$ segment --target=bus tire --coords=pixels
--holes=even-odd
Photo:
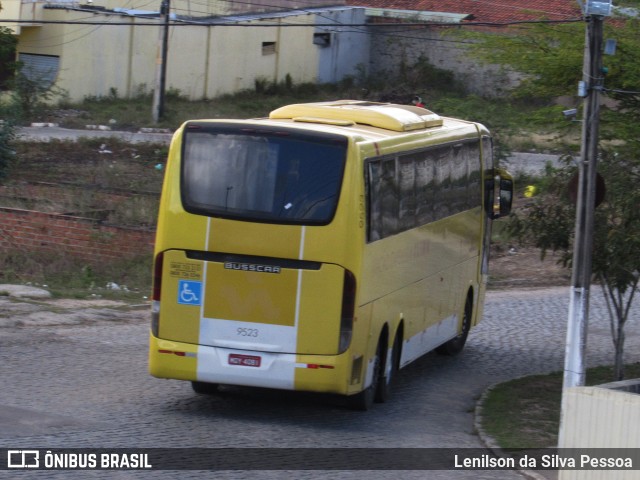
[[[217,392],[219,385],[215,383],[209,383],[197,381],[192,381],[191,384],[192,388],[196,393],[201,394],[213,394]]]
[[[380,341],[378,344],[373,362],[373,376],[371,384],[367,388],[356,394],[348,397],[348,401],[349,407],[355,410],[366,411],[370,409],[376,400],[377,394],[382,378],[382,374],[383,368],[382,363],[383,359],[381,354],[383,346]]]
[[[462,322],[462,327],[460,332],[457,336],[436,348],[438,354],[451,356],[457,354],[462,351],[465,345],[469,331],[470,331],[473,306],[472,296],[468,295],[465,305]]]
[[[393,383],[396,374],[399,368],[400,353],[401,345],[401,340],[400,336],[401,332],[397,332],[393,343],[391,353],[386,352],[390,357],[390,364],[388,372],[384,365],[380,372],[380,378],[376,392],[375,401],[379,403],[383,403],[389,400],[391,393]]]

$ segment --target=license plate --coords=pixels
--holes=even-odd
[[[261,357],[259,356],[246,355],[236,354],[230,354],[228,358],[228,363],[231,365],[243,366],[254,367],[260,367],[261,363]]]

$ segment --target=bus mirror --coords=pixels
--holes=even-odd
[[[499,176],[499,212],[496,218],[508,215],[511,211],[513,196],[513,189],[514,185],[512,176],[505,170],[501,169],[496,169]]]

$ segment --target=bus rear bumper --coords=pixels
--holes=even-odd
[[[248,351],[175,342],[160,339],[150,334],[149,369],[150,374],[155,377],[212,383],[282,389],[347,394],[348,380],[351,375],[351,366],[347,359],[347,355],[323,356]]]

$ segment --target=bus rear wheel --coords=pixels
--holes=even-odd
[[[457,336],[436,348],[436,353],[444,355],[455,355],[462,351],[465,345],[469,331],[470,331],[473,306],[472,298],[469,294],[466,301],[463,315],[461,331]]]
[[[385,359],[385,364],[381,366],[380,374],[380,378],[377,389],[375,399],[376,402],[383,403],[389,400],[393,383],[395,376],[399,369],[401,342],[400,331],[396,335],[391,351],[385,353],[389,355],[389,359]]]
[[[373,370],[373,375],[371,384],[366,388],[360,392],[347,398],[349,407],[355,410],[365,411],[370,409],[373,405],[374,401],[376,401],[379,388],[382,381],[384,366],[382,365],[383,357],[383,343],[379,341],[376,351],[372,366]]]

